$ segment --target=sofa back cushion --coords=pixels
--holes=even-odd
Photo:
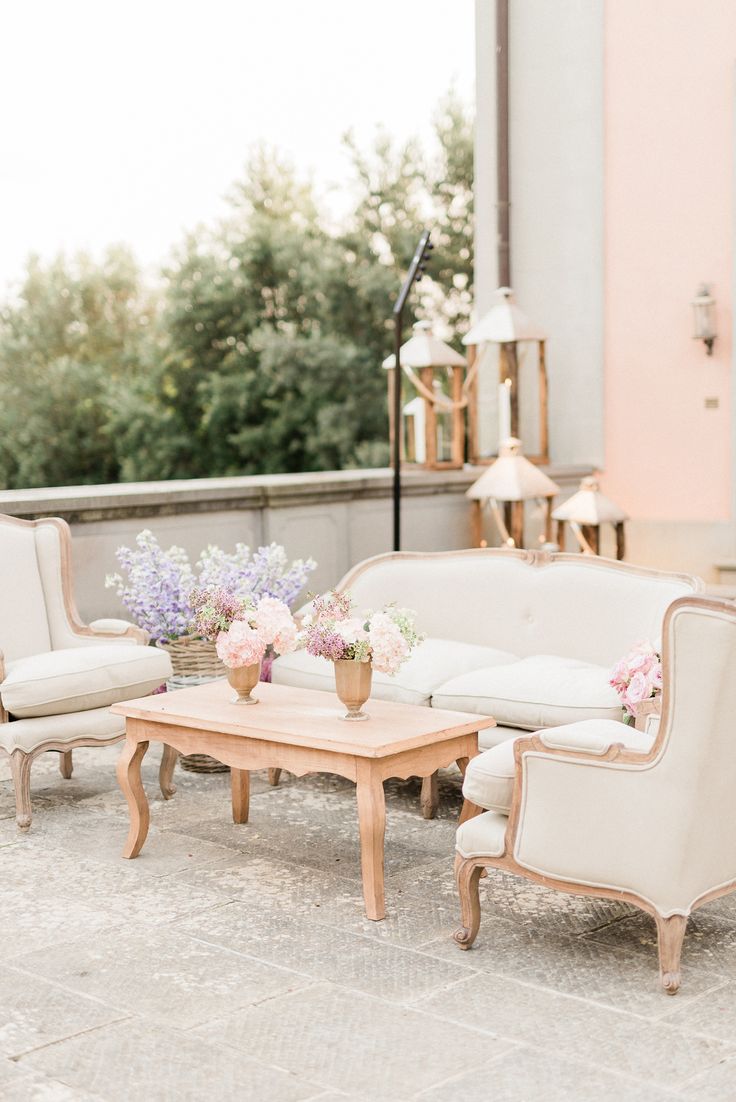
[[[665,609],[673,600],[702,588],[697,579],[636,568],[607,560],[579,555],[542,556],[529,552],[482,549],[470,551],[378,556],[354,568],[339,585],[350,589],[360,607],[374,608],[391,600],[416,611],[418,628],[430,636],[463,641],[512,652],[520,657],[542,654],[556,655],[610,667],[639,640],[659,641]]]
[[[7,661],[50,650],[51,644],[43,586],[38,563],[34,526],[9,519],[0,524],[0,647]]]

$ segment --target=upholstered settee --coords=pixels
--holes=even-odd
[[[413,609],[426,639],[394,678],[374,672],[373,695],[380,698],[495,716],[498,726],[482,733],[481,745],[488,748],[521,732],[561,726],[582,720],[621,721],[621,705],[609,682],[611,668],[636,642],[660,639],[665,610],[676,599],[702,590],[702,583],[691,576],[658,572],[591,556],[506,549],[475,549],[451,552],[386,554],[361,562],[342,579],[337,588],[350,590],[359,608],[375,608],[390,602]],[[334,675],[330,662],[299,651],[274,661],[273,681],[307,688],[334,689]]]

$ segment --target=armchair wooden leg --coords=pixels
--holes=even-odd
[[[159,783],[162,794],[165,800],[171,799],[177,790],[173,780],[174,771],[178,758],[178,752],[168,744],[164,744],[161,759],[159,773]]]
[[[458,889],[460,898],[462,921],[463,925],[454,933],[453,938],[461,949],[466,950],[471,947],[477,935],[480,925],[481,915],[479,889],[479,881],[483,867],[475,863],[475,858],[461,860],[456,870]]]
[[[280,776],[282,771],[281,768],[268,768],[268,780],[270,785],[275,787],[279,785]]]
[[[19,829],[26,830],[31,826],[30,773],[33,759],[30,755],[16,749],[10,756],[11,773],[15,792],[16,810],[16,821]]]
[[[675,915],[665,918],[655,914],[658,937],[658,946],[660,970],[660,977],[663,989],[670,995],[676,994],[680,986],[681,977],[680,972],[680,961],[682,946],[688,920],[687,916]]]
[[[72,751],[61,751],[59,757],[59,767],[62,778],[69,779],[72,777],[73,770]]]

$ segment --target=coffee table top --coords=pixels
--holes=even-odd
[[[334,693],[259,682],[254,692],[260,702],[255,706],[232,704],[233,688],[223,679],[194,687],[122,702],[111,707],[113,713],[145,721],[302,746],[372,758],[379,758],[443,741],[449,737],[470,734],[495,725],[493,717],[371,699],[364,705],[371,718],[364,722],[343,721],[344,708]]]

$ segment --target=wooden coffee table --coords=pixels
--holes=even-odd
[[[314,772],[336,773],[356,782],[364,901],[368,918],[378,920],[385,918],[384,889],[385,778],[430,777],[456,760],[463,774],[468,761],[478,753],[478,731],[496,724],[494,718],[370,699],[366,707],[371,720],[361,723],[346,722],[339,717],[344,710],[332,693],[260,683],[255,691],[260,701],[255,707],[232,704],[234,692],[224,679],[191,688],[116,704],[110,710],[126,717],[126,741],[117,766],[117,777],[130,809],[130,829],[122,856],[136,858],[144,844],[149,826],[149,807],[141,779],[141,763],[150,742],[155,740],[183,754],[206,753],[231,767],[233,822],[247,823],[249,803],[249,771],[270,767],[283,768],[299,776]],[[461,814],[462,821],[479,810],[466,801]]]

